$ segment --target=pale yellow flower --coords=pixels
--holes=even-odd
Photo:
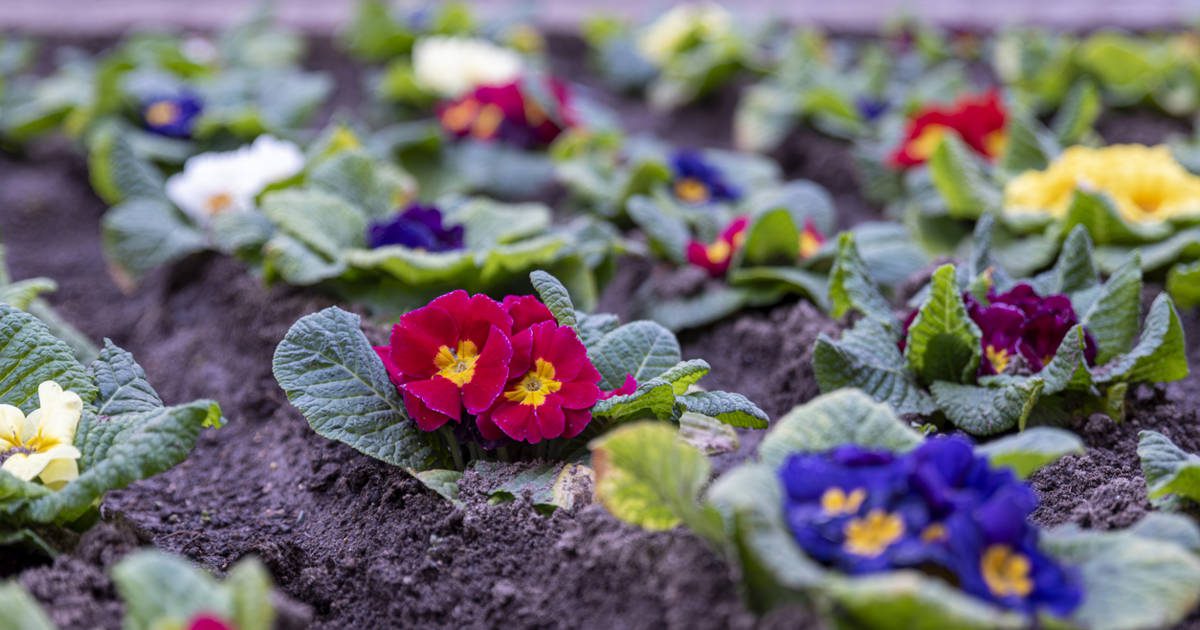
[[[680,4],[673,7],[650,24],[638,40],[638,48],[641,54],[656,65],[661,66],[668,62],[673,55],[679,52],[691,38],[706,41],[729,33],[732,29],[732,18],[728,11],[716,3],[705,2],[693,4]]]
[[[1,469],[25,481],[40,477],[42,484],[57,490],[79,476],[77,461],[82,454],[73,444],[82,409],[82,400],[76,393],[64,390],[54,381],[45,381],[39,387],[40,408],[27,416],[19,409],[10,405],[0,405],[0,456],[7,455]]]
[[[1043,214],[1058,218],[1065,217],[1076,190],[1105,193],[1114,203],[1119,214],[1130,223],[1153,223],[1193,217],[1200,218],[1200,178],[1188,172],[1174,157],[1166,145],[1150,147],[1134,144],[1095,148],[1076,146],[1069,148],[1044,171],[1026,171],[1009,182],[1004,193],[1005,212],[1016,215]]]

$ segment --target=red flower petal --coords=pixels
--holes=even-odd
[[[499,440],[504,437],[504,433],[499,429],[491,417],[491,410],[489,409],[476,416],[476,425],[480,433],[484,440],[491,441]]]
[[[433,431],[438,429],[451,419],[449,416],[437,412],[431,409],[418,398],[412,394],[407,392],[402,392],[404,400],[405,407],[410,417],[418,426],[422,431]]]
[[[612,390],[604,391],[600,394],[600,400],[606,400],[618,396],[624,396],[632,394],[636,392],[638,384],[636,378],[631,374],[627,374],[622,384],[618,387]]]
[[[522,377],[532,368],[534,363],[533,352],[534,343],[533,338],[533,331],[531,327],[511,337],[512,349],[512,356],[509,368],[509,379],[518,379]]]
[[[520,441],[525,440],[529,432],[529,426],[534,420],[533,406],[525,405],[500,400],[493,409],[490,415],[492,422],[502,431],[512,439]]]
[[[561,437],[568,439],[573,438],[580,434],[589,424],[592,417],[590,410],[568,409],[563,409],[566,423],[565,429]]]
[[[428,378],[437,371],[433,358],[441,346],[457,347],[459,336],[459,326],[453,315],[444,309],[431,305],[406,313],[393,328],[390,342],[392,361],[400,372],[412,378]]]
[[[429,379],[409,382],[403,385],[402,389],[406,394],[410,394],[419,400],[430,409],[436,412],[447,416],[457,422],[461,420],[462,407],[460,390],[453,382],[440,376],[435,376]]]
[[[549,325],[554,327],[549,330],[543,345],[539,345],[535,354],[552,363],[555,367],[555,378],[561,381],[576,380],[585,365],[590,365],[584,345],[572,327]]]
[[[493,326],[481,353],[476,363],[471,381],[462,387],[462,401],[468,412],[478,414],[490,407],[501,393],[509,377],[509,367],[513,350],[509,336],[499,328]]]
[[[483,347],[492,327],[496,327],[504,331],[511,331],[513,324],[512,319],[500,303],[483,294],[477,294],[471,297],[468,306],[469,311],[463,320],[462,338],[471,340],[479,347]]]
[[[536,408],[535,413],[537,431],[542,439],[553,439],[561,436],[565,428],[565,418],[563,410],[556,399],[558,395],[551,395],[545,403]],[[540,440],[532,439],[535,431],[531,429],[526,439],[531,443],[536,443]]]
[[[563,383],[561,388],[555,395],[561,406],[572,409],[590,409],[601,399],[602,393],[597,384],[577,381]]]
[[[406,380],[392,358],[390,346],[373,346],[373,349],[382,361],[392,383],[398,386],[404,383]]]
[[[512,333],[517,333],[535,324],[545,321],[555,321],[553,314],[535,295],[508,295],[503,300],[503,307],[512,318]]]
[[[234,630],[233,626],[229,624],[219,617],[205,613],[201,613],[193,617],[188,623],[187,630]]]

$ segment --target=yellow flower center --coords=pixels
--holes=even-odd
[[[946,540],[948,536],[948,533],[945,527],[939,523],[934,523],[927,526],[922,532],[921,539],[926,542],[937,542]]]
[[[1007,133],[1002,129],[998,129],[988,134],[984,139],[984,146],[986,151],[989,156],[994,157],[1001,156],[1006,149],[1008,142]]]
[[[542,405],[550,394],[557,392],[561,389],[562,383],[555,379],[555,369],[553,364],[539,357],[535,363],[535,368],[526,374],[520,382],[513,388],[504,393],[505,398],[509,401],[531,406],[536,408]]]
[[[871,557],[880,555],[892,544],[903,536],[905,529],[904,523],[900,517],[880,509],[876,509],[869,512],[866,517],[853,519],[846,525],[844,531],[846,538],[844,546],[847,551],[856,555]]]
[[[209,214],[214,215],[219,214],[230,209],[233,204],[233,198],[231,194],[227,192],[221,192],[211,195],[205,202],[205,208]]]
[[[857,512],[866,498],[866,493],[864,489],[858,487],[847,494],[842,488],[833,487],[826,490],[821,497],[822,510],[827,514],[832,515],[852,514]]]
[[[695,178],[689,177],[685,177],[675,182],[674,187],[674,192],[677,198],[689,203],[702,203],[706,202],[710,199],[711,195],[709,188],[701,181]]]
[[[457,104],[451,106],[444,110],[441,116],[441,121],[446,128],[454,132],[461,132],[469,128],[476,119],[479,113],[480,107],[479,102],[469,97]]]
[[[181,110],[176,103],[169,101],[157,101],[147,107],[145,114],[145,118],[148,124],[155,126],[165,126],[177,122],[181,114]]]
[[[721,263],[729,259],[732,253],[732,248],[730,244],[723,239],[719,239],[706,247],[706,255],[711,263]]]
[[[1007,349],[998,349],[991,345],[987,345],[985,349],[986,358],[990,363],[998,374],[1003,373],[1008,366],[1011,358]]]
[[[471,134],[475,137],[481,139],[488,139],[493,137],[500,126],[504,119],[504,114],[502,109],[498,106],[494,104],[488,104],[481,109],[471,128]]]
[[[1034,585],[1030,575],[1032,566],[1030,560],[1025,556],[1015,552],[1005,545],[991,545],[985,551],[981,560],[981,572],[988,587],[997,597],[1016,596],[1024,597],[1032,592]]]
[[[810,230],[806,229],[800,234],[799,245],[800,256],[802,260],[808,259],[815,255],[820,250],[822,243],[819,237]]]
[[[451,381],[460,388],[472,381],[475,371],[475,366],[479,357],[478,349],[475,343],[469,340],[463,340],[458,343],[457,349],[453,350],[449,347],[444,345],[440,347],[434,358],[434,363],[438,370],[438,375]]]
[[[920,160],[928,160],[940,144],[947,133],[953,130],[944,125],[933,124],[925,127],[916,138],[913,138],[909,143],[909,152],[916,158]]]

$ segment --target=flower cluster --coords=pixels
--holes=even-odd
[[[742,216],[733,220],[722,232],[715,241],[707,244],[697,240],[690,241],[687,246],[686,254],[688,262],[706,270],[712,278],[721,278],[727,274],[735,253],[742,247],[749,224],[749,217]],[[817,253],[826,242],[826,238],[811,220],[807,220],[799,238],[799,256],[801,261],[809,259]]]
[[[968,292],[963,294],[968,314],[980,329],[983,359],[980,363],[978,375],[1037,373],[1041,371],[1053,358],[1066,335],[1079,321],[1070,299],[1064,295],[1040,296],[1028,283],[1020,283],[1002,294],[990,289],[986,305]],[[1097,352],[1097,346],[1091,333],[1085,330],[1085,358],[1089,365],[1094,364]],[[908,330],[919,311],[913,311],[904,322],[904,336],[900,343],[903,351]]]
[[[1130,144],[1097,148],[1074,146],[1067,149],[1045,170],[1025,172],[1007,183],[1004,195],[1005,212],[1043,214],[1058,218],[1065,217],[1077,189],[1103,192],[1111,198],[1120,216],[1131,223],[1154,223],[1186,216],[1200,217],[1200,178],[1188,172],[1173,156],[1169,147],[1163,145],[1152,147]]]
[[[553,114],[548,112],[536,95],[529,93],[529,86],[520,80],[499,84],[480,86],[462,97],[439,106],[437,114],[442,127],[456,137],[490,141],[498,140],[524,148],[544,147],[554,141],[562,131],[575,125],[575,117],[570,101],[570,95],[566,85],[556,79],[547,79],[539,83],[545,98],[552,99]]]
[[[714,2],[675,5],[649,25],[639,38],[637,42],[638,51],[648,60],[661,67],[669,62],[673,56],[703,42],[714,40],[727,35],[732,31],[733,23],[732,17],[727,10]]]
[[[412,53],[413,70],[416,81],[424,88],[445,98],[458,98],[480,86],[505,84],[516,80],[522,71],[523,64],[519,55],[513,51],[480,39],[461,37],[433,36],[421,39],[415,43]]]
[[[38,389],[40,408],[27,416],[19,409],[10,405],[0,405],[0,456],[3,460],[2,470],[25,481],[30,481],[37,477],[48,487],[58,489],[77,477],[79,473],[77,461],[82,455],[74,445],[75,433],[81,417],[83,403],[79,395],[64,389],[52,380],[40,384]]]
[[[721,170],[706,160],[697,152],[681,150],[673,154],[670,161],[673,177],[672,191],[678,200],[691,204],[705,204],[716,201],[736,201],[741,195],[740,190],[727,182]]]
[[[925,163],[932,155],[947,133],[955,133],[970,148],[978,154],[990,159],[998,157],[1002,152],[1006,143],[1005,127],[1007,116],[997,92],[991,91],[983,95],[964,97],[948,108],[934,106],[923,109],[909,120],[903,142],[889,157],[889,162],[894,168],[905,169]]]
[[[295,144],[262,134],[251,144],[229,152],[204,153],[188,159],[181,172],[170,177],[166,182],[165,188],[168,198],[198,223],[206,224],[219,214],[252,210],[255,197],[271,184],[290,178],[300,172],[304,166],[304,155]]]
[[[393,329],[389,346],[376,347],[413,420],[424,431],[435,431],[449,422],[462,423],[464,412],[473,416],[479,433],[487,443],[507,439],[532,443],[555,438],[571,438],[581,433],[591,420],[591,409],[601,397],[601,376],[589,359],[585,347],[572,327],[558,325],[549,309],[534,296],[508,296],[500,303],[485,295],[457,290],[403,316]]]
[[[464,229],[462,225],[446,226],[443,221],[444,217],[438,207],[413,204],[390,219],[372,222],[368,227],[366,237],[368,246],[372,249],[390,245],[398,245],[418,250],[432,252],[444,252],[462,249],[464,245]]]
[[[1039,549],[1039,530],[1027,520],[1037,504],[1037,496],[1008,470],[992,468],[985,458],[975,455],[971,441],[958,436],[933,438],[905,456],[847,445],[822,454],[793,454],[778,472],[785,492],[784,515],[796,542],[806,553],[823,564],[853,575],[909,568],[921,569],[950,580],[965,592],[1001,606],[1032,615],[1043,609],[1063,617],[1078,607],[1083,597],[1080,578],[1074,568],[1064,567]]]
[[[143,123],[147,130],[160,135],[175,138],[191,138],[196,120],[204,109],[199,96],[189,91],[183,91],[177,95],[146,100],[141,110]]]

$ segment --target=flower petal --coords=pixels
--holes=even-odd
[[[524,441],[529,433],[529,428],[534,419],[532,406],[507,402],[501,402],[496,405],[491,414],[491,419],[499,429],[514,440]]]
[[[19,408],[6,404],[0,404],[0,453],[22,443],[21,435],[26,419],[25,415]]]
[[[411,418],[421,430],[427,432],[436,430],[448,422],[451,418],[430,408],[416,396],[407,392],[403,392],[403,397],[406,410]]]
[[[563,410],[566,425],[563,433],[561,437],[568,439],[573,438],[580,434],[587,426],[591,422],[592,415],[590,410],[570,409],[568,408]]]
[[[435,376],[429,379],[409,382],[400,387],[406,394],[410,394],[418,399],[431,410],[444,415],[456,421],[460,421],[462,408],[460,390],[452,381],[440,376]]]
[[[492,326],[491,331],[476,363],[471,381],[462,387],[462,401],[469,413],[478,414],[484,411],[493,404],[502,391],[509,378],[509,365],[513,351],[510,337],[500,328]]]
[[[30,481],[40,474],[50,462],[50,458],[42,453],[27,454],[23,453],[16,453],[9,456],[0,468],[16,477],[25,481]]]
[[[590,409],[601,397],[602,392],[596,383],[574,381],[563,383],[559,391],[555,395],[559,403],[563,407],[571,409]]]
[[[553,439],[561,436],[565,428],[565,420],[564,413],[555,396],[551,396],[541,405],[536,408],[535,412],[537,432],[542,439]],[[538,442],[530,436],[529,442],[534,443]],[[530,435],[536,432],[531,430]]]

